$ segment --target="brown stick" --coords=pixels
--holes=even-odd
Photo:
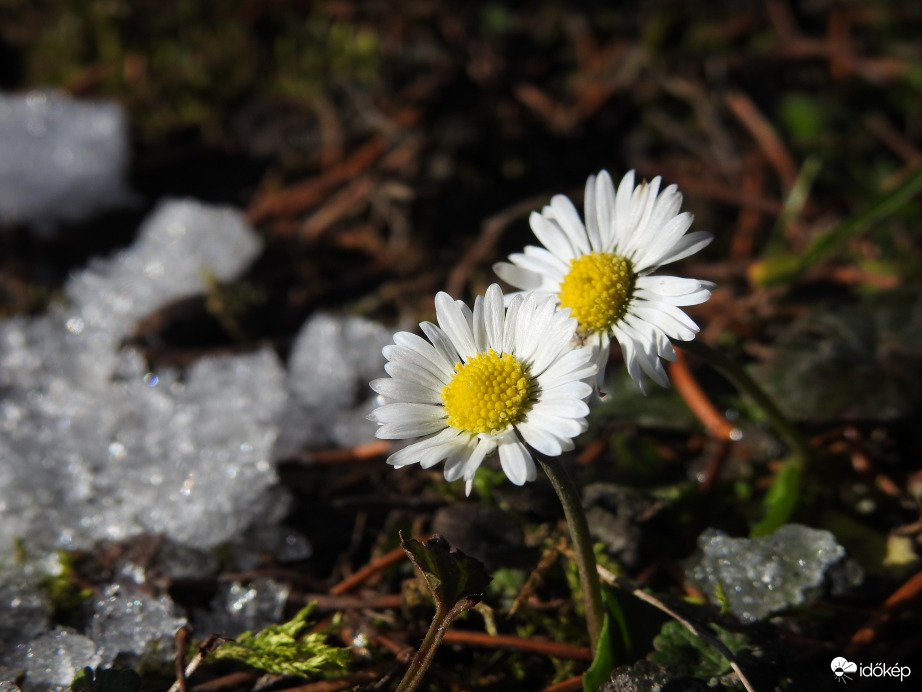
[[[247,212],[247,217],[250,222],[256,224],[274,216],[300,213],[321,202],[330,189],[356,176],[382,155],[386,151],[388,143],[384,136],[374,136],[347,158],[321,175],[299,183],[294,184],[280,191],[264,194],[253,202]]]
[[[681,350],[676,348],[678,359],[669,366],[670,377],[676,389],[686,402],[690,409],[706,428],[710,436],[724,440],[738,440],[741,436],[739,429],[732,425],[716,408],[701,388],[688,367],[686,359]]]
[[[481,262],[487,259],[504,231],[514,221],[528,215],[530,211],[540,209],[548,200],[547,195],[543,195],[518,202],[490,217],[483,222],[480,235],[477,240],[457,263],[450,274],[446,283],[446,291],[452,296],[456,298],[460,297],[464,286],[467,281],[472,270]]]
[[[845,650],[845,655],[850,657],[873,642],[881,630],[887,626],[894,616],[903,611],[914,601],[922,597],[922,571],[919,571],[909,579],[892,594],[886,600],[881,608],[871,615],[867,622],[852,636]]]
[[[391,444],[388,440],[377,440],[370,442],[347,448],[336,448],[313,450],[306,453],[307,463],[312,464],[337,464],[368,460],[385,454],[390,450]]]
[[[296,602],[303,603],[314,602],[318,611],[333,611],[371,609],[375,610],[384,609],[397,609],[403,605],[403,597],[399,594],[377,594],[365,596],[333,595],[315,593],[297,594]]]
[[[797,176],[797,165],[780,138],[772,125],[758,109],[754,102],[745,94],[741,92],[728,93],[725,99],[728,107],[750,133],[756,141],[765,156],[776,171],[786,192],[792,189]]]
[[[338,692],[342,690],[350,690],[357,686],[374,682],[391,673],[394,668],[393,663],[384,664],[357,671],[349,675],[333,680],[322,680],[295,687],[285,688],[285,692]]]
[[[511,649],[538,653],[549,656],[579,660],[592,660],[592,651],[587,647],[530,638],[525,638],[509,635],[491,635],[487,633],[459,630],[449,630],[444,633],[443,642],[495,648]]]
[[[405,557],[405,553],[402,547],[398,547],[378,558],[329,589],[329,595],[336,596],[342,595],[351,591],[371,576],[392,566],[402,561]]]
[[[255,671],[238,671],[196,685],[192,688],[192,692],[219,692],[226,689],[236,689],[246,685],[252,685],[263,673]]]
[[[582,674],[560,682],[544,689],[542,692],[578,692],[583,689],[583,685]]]

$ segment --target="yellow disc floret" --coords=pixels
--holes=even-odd
[[[622,319],[633,295],[636,276],[630,261],[623,257],[611,253],[593,252],[571,260],[569,271],[561,284],[559,298],[561,307],[571,308],[571,316],[578,320],[580,332],[586,334],[605,331]]]
[[[441,391],[441,398],[448,415],[447,423],[452,427],[472,433],[496,433],[506,429],[508,425],[522,420],[529,407],[530,401],[529,392],[530,382],[524,366],[510,353],[497,354],[492,348],[484,353],[478,353],[465,364],[457,363],[455,367],[456,372]]]

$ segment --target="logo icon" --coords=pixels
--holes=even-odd
[[[831,668],[835,676],[837,682],[845,683],[853,679],[847,674],[852,673],[856,673],[858,668],[857,664],[849,661],[843,657],[835,657],[831,663]]]

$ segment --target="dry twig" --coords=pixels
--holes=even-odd
[[[676,348],[677,360],[669,365],[669,372],[671,379],[677,390],[691,410],[707,429],[709,435],[715,438],[723,440],[739,440],[742,436],[740,430],[729,422],[717,409],[704,392],[694,377],[689,368],[684,354],[680,348]]]

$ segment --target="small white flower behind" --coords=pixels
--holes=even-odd
[[[710,244],[713,235],[702,231],[687,233],[694,218],[689,212],[678,213],[683,199],[674,184],[660,192],[661,177],[634,186],[634,171],[627,172],[616,190],[607,171],[588,177],[585,194],[585,225],[572,202],[564,195],[556,195],[541,213],[533,212],[528,222],[543,247],[529,246],[493,267],[498,276],[516,288],[551,297],[563,307],[569,307],[579,323],[579,339],[594,347],[599,370],[596,385],[601,386],[612,336],[620,343],[627,370],[643,391],[643,372],[663,386],[668,386],[668,377],[660,359],[675,360],[677,355],[669,339],[688,341],[694,339],[699,327],[679,308],[705,302],[715,286],[712,282],[668,276],[651,276],[659,267],[691,255]]]
[[[400,331],[383,351],[389,377],[373,380],[370,387],[387,401],[368,417],[379,425],[376,436],[383,439],[421,439],[389,456],[387,462],[397,468],[418,462],[425,469],[445,460],[445,480],[465,479],[469,495],[476,471],[487,456],[497,450],[504,473],[517,486],[536,478],[536,467],[529,446],[543,455],[556,456],[575,447],[571,439],[587,429],[585,400],[592,388],[583,381],[596,373],[592,348],[572,348],[578,323],[550,297],[516,295],[505,308],[502,290],[495,284],[475,300],[473,310],[442,291],[434,298],[438,325],[423,321],[420,326],[427,339]]]

